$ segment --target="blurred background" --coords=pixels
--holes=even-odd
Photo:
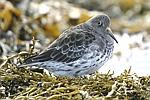
[[[104,13],[109,15],[111,19],[111,28],[113,32],[119,43],[115,45],[114,53],[110,60],[98,71],[106,74],[110,69],[115,75],[119,75],[126,69],[128,70],[131,66],[131,72],[134,73],[136,72],[138,76],[146,75],[150,75],[150,8],[149,3],[150,5],[150,0],[0,0],[0,58],[6,58],[7,55],[13,55],[12,51],[18,53],[22,51],[26,51],[30,50],[31,40],[33,36],[40,41],[36,43],[35,48],[39,53],[42,50],[58,37],[63,31],[71,27],[81,23],[87,20],[91,17],[95,15]]]

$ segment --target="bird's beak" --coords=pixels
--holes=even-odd
[[[115,38],[110,28],[108,27],[107,26],[106,30],[105,30],[108,35],[116,41],[117,44],[118,42],[116,38]]]

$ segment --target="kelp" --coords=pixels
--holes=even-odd
[[[22,99],[22,100],[27,99],[35,99],[60,100],[64,99],[69,100],[71,99],[76,100],[85,99],[89,100],[98,99],[96,100],[103,99],[127,99],[125,100],[131,99],[131,100],[135,99],[142,100],[140,99],[148,100],[150,97],[150,76],[145,76],[139,77],[136,73],[132,74],[130,73],[131,69],[127,70],[126,70],[118,76],[117,77],[108,71],[108,73],[104,74],[97,72],[94,73],[90,75],[82,77],[68,78],[62,76],[58,76],[54,75],[51,73],[46,73],[44,70],[40,71],[38,71],[42,69],[39,67],[37,67],[36,70],[31,69],[27,67],[20,68],[19,65],[22,64],[23,60],[28,57],[36,54],[36,52],[34,52],[34,47],[37,40],[36,41],[33,37],[31,46],[29,52],[25,52],[15,53],[15,55],[10,56],[5,59],[1,65],[0,68],[0,98],[7,98],[19,100]],[[17,58],[17,61],[13,60]]]

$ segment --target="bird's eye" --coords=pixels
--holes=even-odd
[[[98,24],[98,26],[102,26],[103,23],[100,21],[96,24]]]

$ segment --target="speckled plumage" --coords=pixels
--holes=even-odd
[[[102,67],[110,57],[112,53],[114,46],[114,40],[118,43],[114,36],[113,35],[110,28],[110,20],[108,16],[104,14],[100,15],[98,15],[81,24],[78,25],[65,31],[60,35],[58,39],[57,39],[44,50],[44,51],[37,55],[29,58],[24,61],[24,65],[31,66],[40,66],[57,75],[69,77],[73,77],[82,76],[88,74],[90,74],[96,71],[101,67]]]

